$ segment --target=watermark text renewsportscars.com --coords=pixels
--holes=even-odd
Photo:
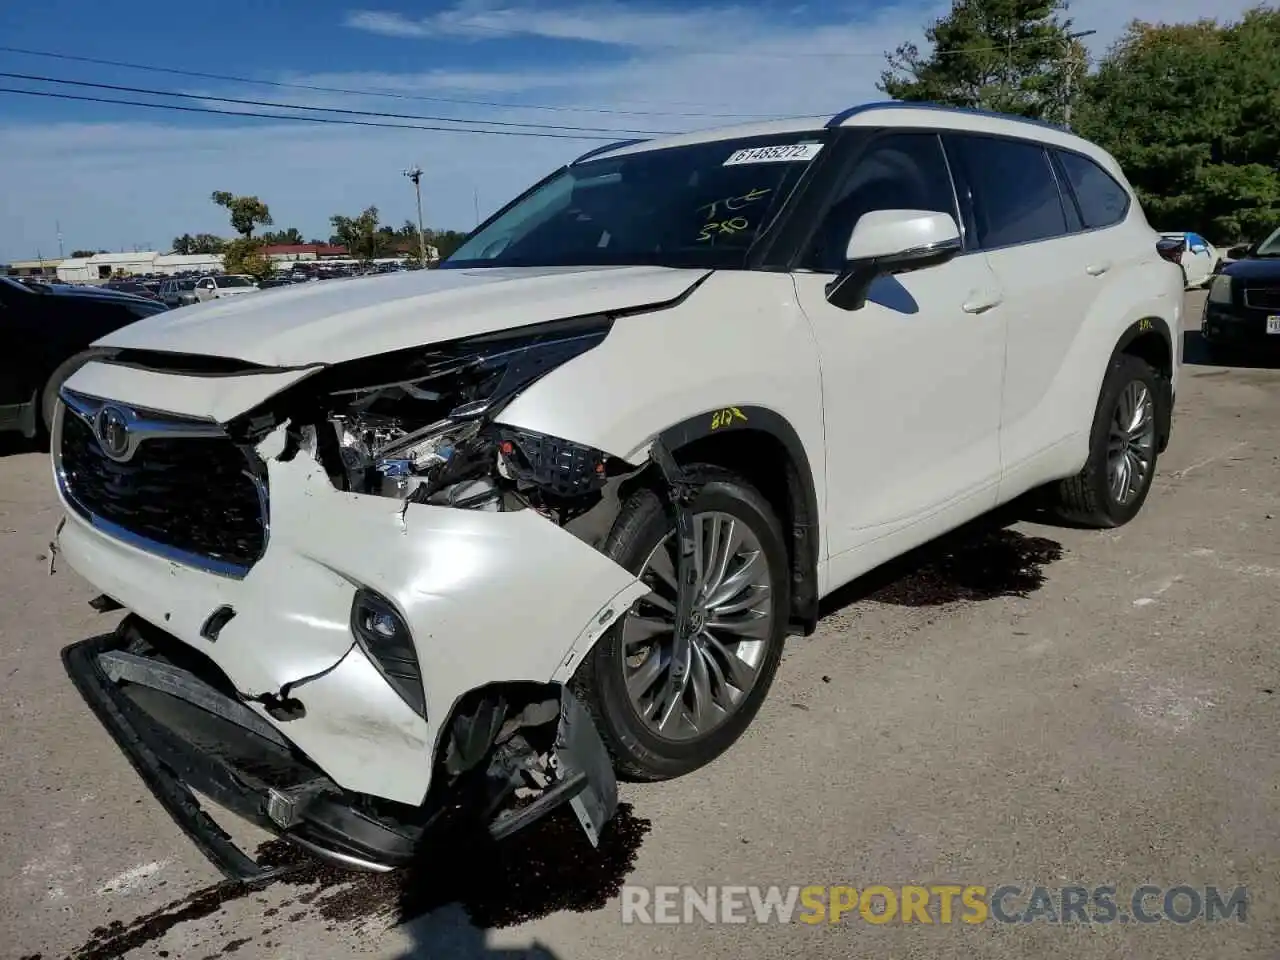
[[[851,921],[875,924],[931,925],[1000,923],[1101,924],[1141,924],[1247,921],[1248,888],[1182,884],[1170,886],[1144,885],[1121,889],[1115,885],[1085,886],[1022,886],[1014,884],[976,885],[944,884],[895,886],[875,884],[866,886],[834,885],[752,886],[748,885],[694,886],[624,886],[620,897],[623,924],[759,923],[831,924]]]

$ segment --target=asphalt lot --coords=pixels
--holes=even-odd
[[[45,455],[5,443],[0,461],[0,573],[5,586],[0,615],[0,957],[147,957],[328,958],[368,955],[388,958],[536,956],[580,960],[611,956],[1011,957],[1275,957],[1280,954],[1280,601],[1280,365],[1226,368],[1200,365],[1196,334],[1190,334],[1172,441],[1143,514],[1123,529],[1102,534],[1040,524],[1023,517],[1002,533],[973,533],[950,556],[935,548],[845,593],[813,637],[793,642],[766,707],[745,739],[713,766],[673,783],[623,787],[632,811],[598,856],[555,824],[499,857],[458,851],[408,878],[347,881],[322,873],[248,894],[226,887],[154,802],[67,682],[58,659],[62,646],[112,625],[86,605],[94,591],[66,569],[50,578],[46,547],[58,517]],[[851,912],[839,924],[624,926],[618,899],[591,904],[624,877],[631,884],[888,884],[1119,886],[1119,902],[1137,885],[1249,888],[1246,922],[1126,924],[870,924]],[[1198,323],[1202,293],[1188,296],[1188,323]],[[532,915],[527,923],[483,930],[479,925]],[[461,888],[469,908],[438,905]]]

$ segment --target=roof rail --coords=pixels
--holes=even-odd
[[[861,113],[886,109],[916,109],[999,119],[1022,123],[1064,132],[1070,132],[1062,125],[1046,121],[988,110],[947,105],[921,101],[880,101],[853,106],[834,115],[825,125],[829,128],[841,126],[846,120]]]
[[[607,144],[591,149],[573,161],[570,165],[576,164],[610,151],[644,142],[645,138],[639,138],[615,142]]]

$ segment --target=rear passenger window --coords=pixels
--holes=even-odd
[[[984,137],[956,136],[954,140],[970,185],[979,244],[988,248],[1038,241],[1067,233],[1067,224],[1061,196],[1046,151],[1038,144]]]
[[[1125,190],[1104,170],[1090,159],[1076,154],[1059,152],[1058,158],[1070,184],[1078,205],[1086,228],[1094,229],[1114,225],[1123,219],[1127,211],[1129,198]]]

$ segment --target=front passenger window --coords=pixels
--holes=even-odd
[[[955,201],[950,176],[938,137],[933,134],[889,134],[873,141],[857,161],[853,170],[821,222],[807,265],[818,272],[839,273],[845,268],[845,253],[854,227],[863,214],[880,210],[907,209],[946,213],[956,218]]]

